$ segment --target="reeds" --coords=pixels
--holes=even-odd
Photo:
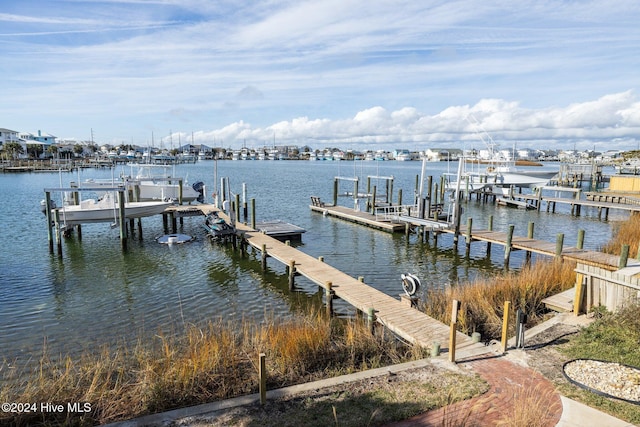
[[[614,226],[614,234],[611,240],[607,244],[602,247],[601,251],[609,254],[620,255],[623,245],[629,245],[629,255],[632,257],[637,255],[640,241],[640,214],[632,214],[629,220],[619,223]]]
[[[514,310],[520,309],[527,313],[529,320],[535,323],[545,310],[542,300],[546,297],[570,288],[575,284],[575,264],[571,262],[559,262],[555,260],[539,261],[532,265],[526,266],[519,272],[510,272],[506,274],[496,274],[486,278],[481,278],[472,283],[449,287],[441,290],[430,290],[423,305],[424,312],[448,325],[450,321],[451,306],[453,299],[462,302],[462,309],[458,315],[458,329],[467,334],[479,331],[486,339],[499,338],[501,334],[504,301],[510,301]]]
[[[316,313],[307,318],[297,317],[282,321],[270,317],[260,324],[244,321],[240,326],[218,321],[209,323],[202,327],[188,325],[181,336],[175,337],[158,334],[149,342],[139,342],[130,349],[124,345],[114,348],[105,347],[96,354],[87,354],[74,361],[71,357],[51,358],[45,348],[38,367],[29,372],[7,374],[7,365],[0,367],[3,378],[0,395],[3,402],[51,402],[55,403],[88,402],[92,410],[85,414],[18,414],[0,413],[0,424],[24,425],[43,424],[65,424],[88,425],[126,419],[150,413],[258,392],[257,360],[260,353],[267,354],[268,387],[273,388],[403,360],[412,355],[411,350],[393,342],[386,342],[382,336],[373,336],[361,321],[337,321]]]

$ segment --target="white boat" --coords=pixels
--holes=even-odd
[[[526,170],[515,167],[515,162],[509,161],[495,161],[488,164],[475,162],[466,162],[464,157],[458,161],[464,162],[460,188],[466,191],[472,192],[481,190],[486,187],[493,189],[496,188],[503,193],[508,192],[511,187],[520,188],[536,188],[542,186],[547,185],[552,178],[557,175],[558,171],[534,170]],[[453,190],[457,187],[456,178],[456,174],[449,173],[445,173],[445,184],[448,190]]]
[[[133,190],[133,194],[137,194],[136,201],[151,201],[178,200],[180,195],[180,187],[179,178],[173,177],[170,171],[171,165],[141,164],[135,177],[122,177],[122,181],[107,180],[94,180],[90,179],[83,182],[82,185],[86,187],[114,187],[114,185],[123,185],[129,190]],[[202,182],[197,182],[190,186],[186,180],[182,180],[182,202],[187,204],[197,200],[202,203],[204,199]],[[98,197],[102,197],[105,193],[98,193]]]
[[[81,224],[90,223],[110,222],[113,223],[119,221],[119,210],[117,199],[112,192],[107,192],[104,197],[99,200],[91,199],[82,200],[79,205],[67,205],[57,208],[60,214],[60,223],[70,226]],[[163,201],[154,201],[150,202],[126,202],[124,207],[125,209],[125,218],[137,218],[151,216],[163,213],[172,203]],[[43,210],[45,209],[43,200]]]
[[[412,159],[411,153],[407,150],[402,149],[404,150],[399,150],[396,152],[395,159],[397,161],[411,161]]]
[[[508,193],[511,188],[535,188],[546,185],[559,171],[523,169],[516,167],[516,162],[512,156],[508,158],[504,153],[496,149],[497,145],[486,131],[479,126],[476,120],[476,125],[481,132],[480,137],[487,147],[484,158],[476,158],[460,157],[459,161],[464,162],[461,177],[461,184],[460,188],[466,191],[477,191],[487,187],[496,188],[504,194]],[[453,191],[457,186],[456,181],[451,179],[454,174],[444,174],[447,188]]]

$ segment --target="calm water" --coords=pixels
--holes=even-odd
[[[164,234],[161,217],[143,218],[144,239],[130,240],[128,252],[121,251],[118,229],[111,229],[108,224],[84,225],[81,243],[75,236],[65,240],[62,257],[49,253],[45,220],[39,206],[45,187],[68,186],[69,181],[112,177],[111,170],[86,170],[79,173],[0,174],[0,206],[3,211],[2,234],[3,249],[0,253],[0,347],[5,360],[38,358],[44,342],[51,351],[75,354],[100,344],[135,340],[139,335],[150,336],[161,330],[168,333],[179,330],[183,325],[222,317],[229,320],[245,318],[263,319],[266,312],[283,318],[323,300],[318,288],[303,278],[297,278],[298,291],[289,293],[283,266],[270,259],[268,273],[260,272],[259,255],[250,254],[245,260],[230,249],[210,243],[201,227],[202,217],[186,218],[179,232],[196,236],[195,242],[170,247],[156,243],[154,238]],[[453,251],[449,235],[441,237],[436,248],[430,243],[420,243],[416,237],[395,236],[310,212],[308,207],[312,194],[331,202],[334,176],[360,176],[365,183],[367,175],[394,176],[394,200],[402,187],[405,202],[413,196],[416,177],[420,172],[421,162],[380,162],[220,161],[217,175],[229,177],[232,191],[241,193],[243,183],[247,184],[249,198],[256,198],[257,220],[280,219],[306,228],[300,250],[316,257],[322,255],[326,262],[355,277],[363,276],[367,283],[393,296],[401,292],[400,273],[412,272],[422,279],[424,289],[469,280],[479,274],[502,268],[503,249],[495,246],[489,258],[485,253],[485,244],[475,244],[470,259],[464,257],[464,243]],[[613,223],[627,218],[626,214],[611,213],[608,222],[597,220],[597,212],[587,209],[579,219],[571,217],[568,208],[560,207],[555,214],[499,208],[474,202],[465,207],[463,222],[468,215],[474,217],[474,227],[485,227],[488,215],[494,215],[494,230],[505,230],[509,224],[516,224],[515,234],[526,235],[528,221],[535,221],[535,237],[554,241],[558,232],[566,233],[565,244],[574,244],[578,228],[586,229],[585,247],[595,249],[610,237]],[[190,182],[203,181],[210,196],[214,188],[214,161],[204,161],[196,164],[177,166],[176,175],[186,177]],[[446,163],[430,164],[428,173],[437,177],[448,168]],[[523,254],[515,252],[511,261],[512,269],[521,265]],[[352,309],[338,303],[337,308],[343,315],[349,315]],[[353,184],[344,182],[339,191],[353,191]],[[339,199],[339,204],[350,205],[350,199]]]

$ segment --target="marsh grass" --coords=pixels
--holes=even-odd
[[[265,353],[267,357],[268,387],[273,388],[408,360],[415,355],[413,350],[383,336],[371,334],[361,321],[343,321],[327,318],[319,312],[310,316],[292,318],[285,321],[269,318],[259,324],[244,321],[239,327],[222,321],[210,322],[202,327],[188,325],[180,336],[157,335],[149,342],[139,342],[133,346],[105,347],[93,354],[86,354],[76,360],[69,357],[51,357],[45,347],[37,368],[30,371],[11,369],[5,362],[0,372],[3,376],[0,397],[3,402],[50,402],[64,404],[71,402],[87,402],[91,404],[91,412],[84,414],[24,414],[17,416],[0,412],[0,424],[21,425],[44,424],[90,425],[126,419],[146,414],[258,392],[257,363],[259,353]]]
[[[553,260],[544,260],[525,267],[519,272],[499,273],[485,278],[481,278],[471,283],[439,289],[430,290],[423,303],[422,309],[428,314],[446,324],[450,323],[452,300],[459,300],[462,304],[462,308],[458,315],[458,329],[467,334],[479,332],[487,339],[497,338],[501,336],[504,301],[511,301],[513,313],[520,307],[528,316],[528,322],[537,323],[546,311],[542,300],[548,296],[561,292],[575,285],[575,264],[571,262],[560,262]],[[512,320],[510,334],[515,332]]]
[[[620,255],[623,245],[629,245],[629,257],[636,257],[638,254],[638,249],[640,241],[640,214],[631,214],[631,217],[626,221],[619,223],[614,226],[614,233],[611,240],[601,248],[601,251],[609,254]]]

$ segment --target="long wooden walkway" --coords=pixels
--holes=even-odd
[[[630,212],[640,212],[640,205],[636,204],[619,203],[611,201],[606,201],[594,200],[594,198],[588,199],[581,199],[561,197],[555,197],[531,195],[515,194],[513,199],[521,199],[536,203],[547,202],[547,211],[551,206],[555,211],[555,204],[564,204],[577,207],[582,207],[582,206],[599,208],[598,211],[615,209]]]
[[[600,267],[612,271],[618,270],[620,260],[619,256],[563,245],[560,256],[564,259],[577,261],[583,264]],[[512,250],[523,250],[549,256],[556,256],[556,243],[549,242],[526,237],[517,236],[513,235],[511,239],[511,246]],[[504,232],[485,230],[472,230],[471,237],[471,241],[480,241],[499,245],[507,247],[508,237],[508,233]],[[467,226],[460,226],[460,237],[467,239]],[[447,233],[452,234],[456,232],[452,229],[443,229],[437,232]],[[637,260],[629,259],[629,265],[634,265],[639,262]]]
[[[317,285],[327,289],[327,283],[331,281],[331,288],[336,296],[366,314],[370,309],[374,309],[376,321],[406,341],[425,347],[430,348],[434,342],[440,343],[443,350],[448,347],[450,327],[428,316],[398,299],[392,297],[331,266],[320,260],[302,252],[295,248],[242,224],[238,224],[237,228],[244,236],[249,245],[260,251],[265,247],[268,256],[277,260],[287,266],[294,262],[295,272],[307,278]],[[482,346],[483,344],[473,343],[470,337],[458,332],[456,336],[456,350],[474,346]],[[224,218],[223,214],[219,215]]]

